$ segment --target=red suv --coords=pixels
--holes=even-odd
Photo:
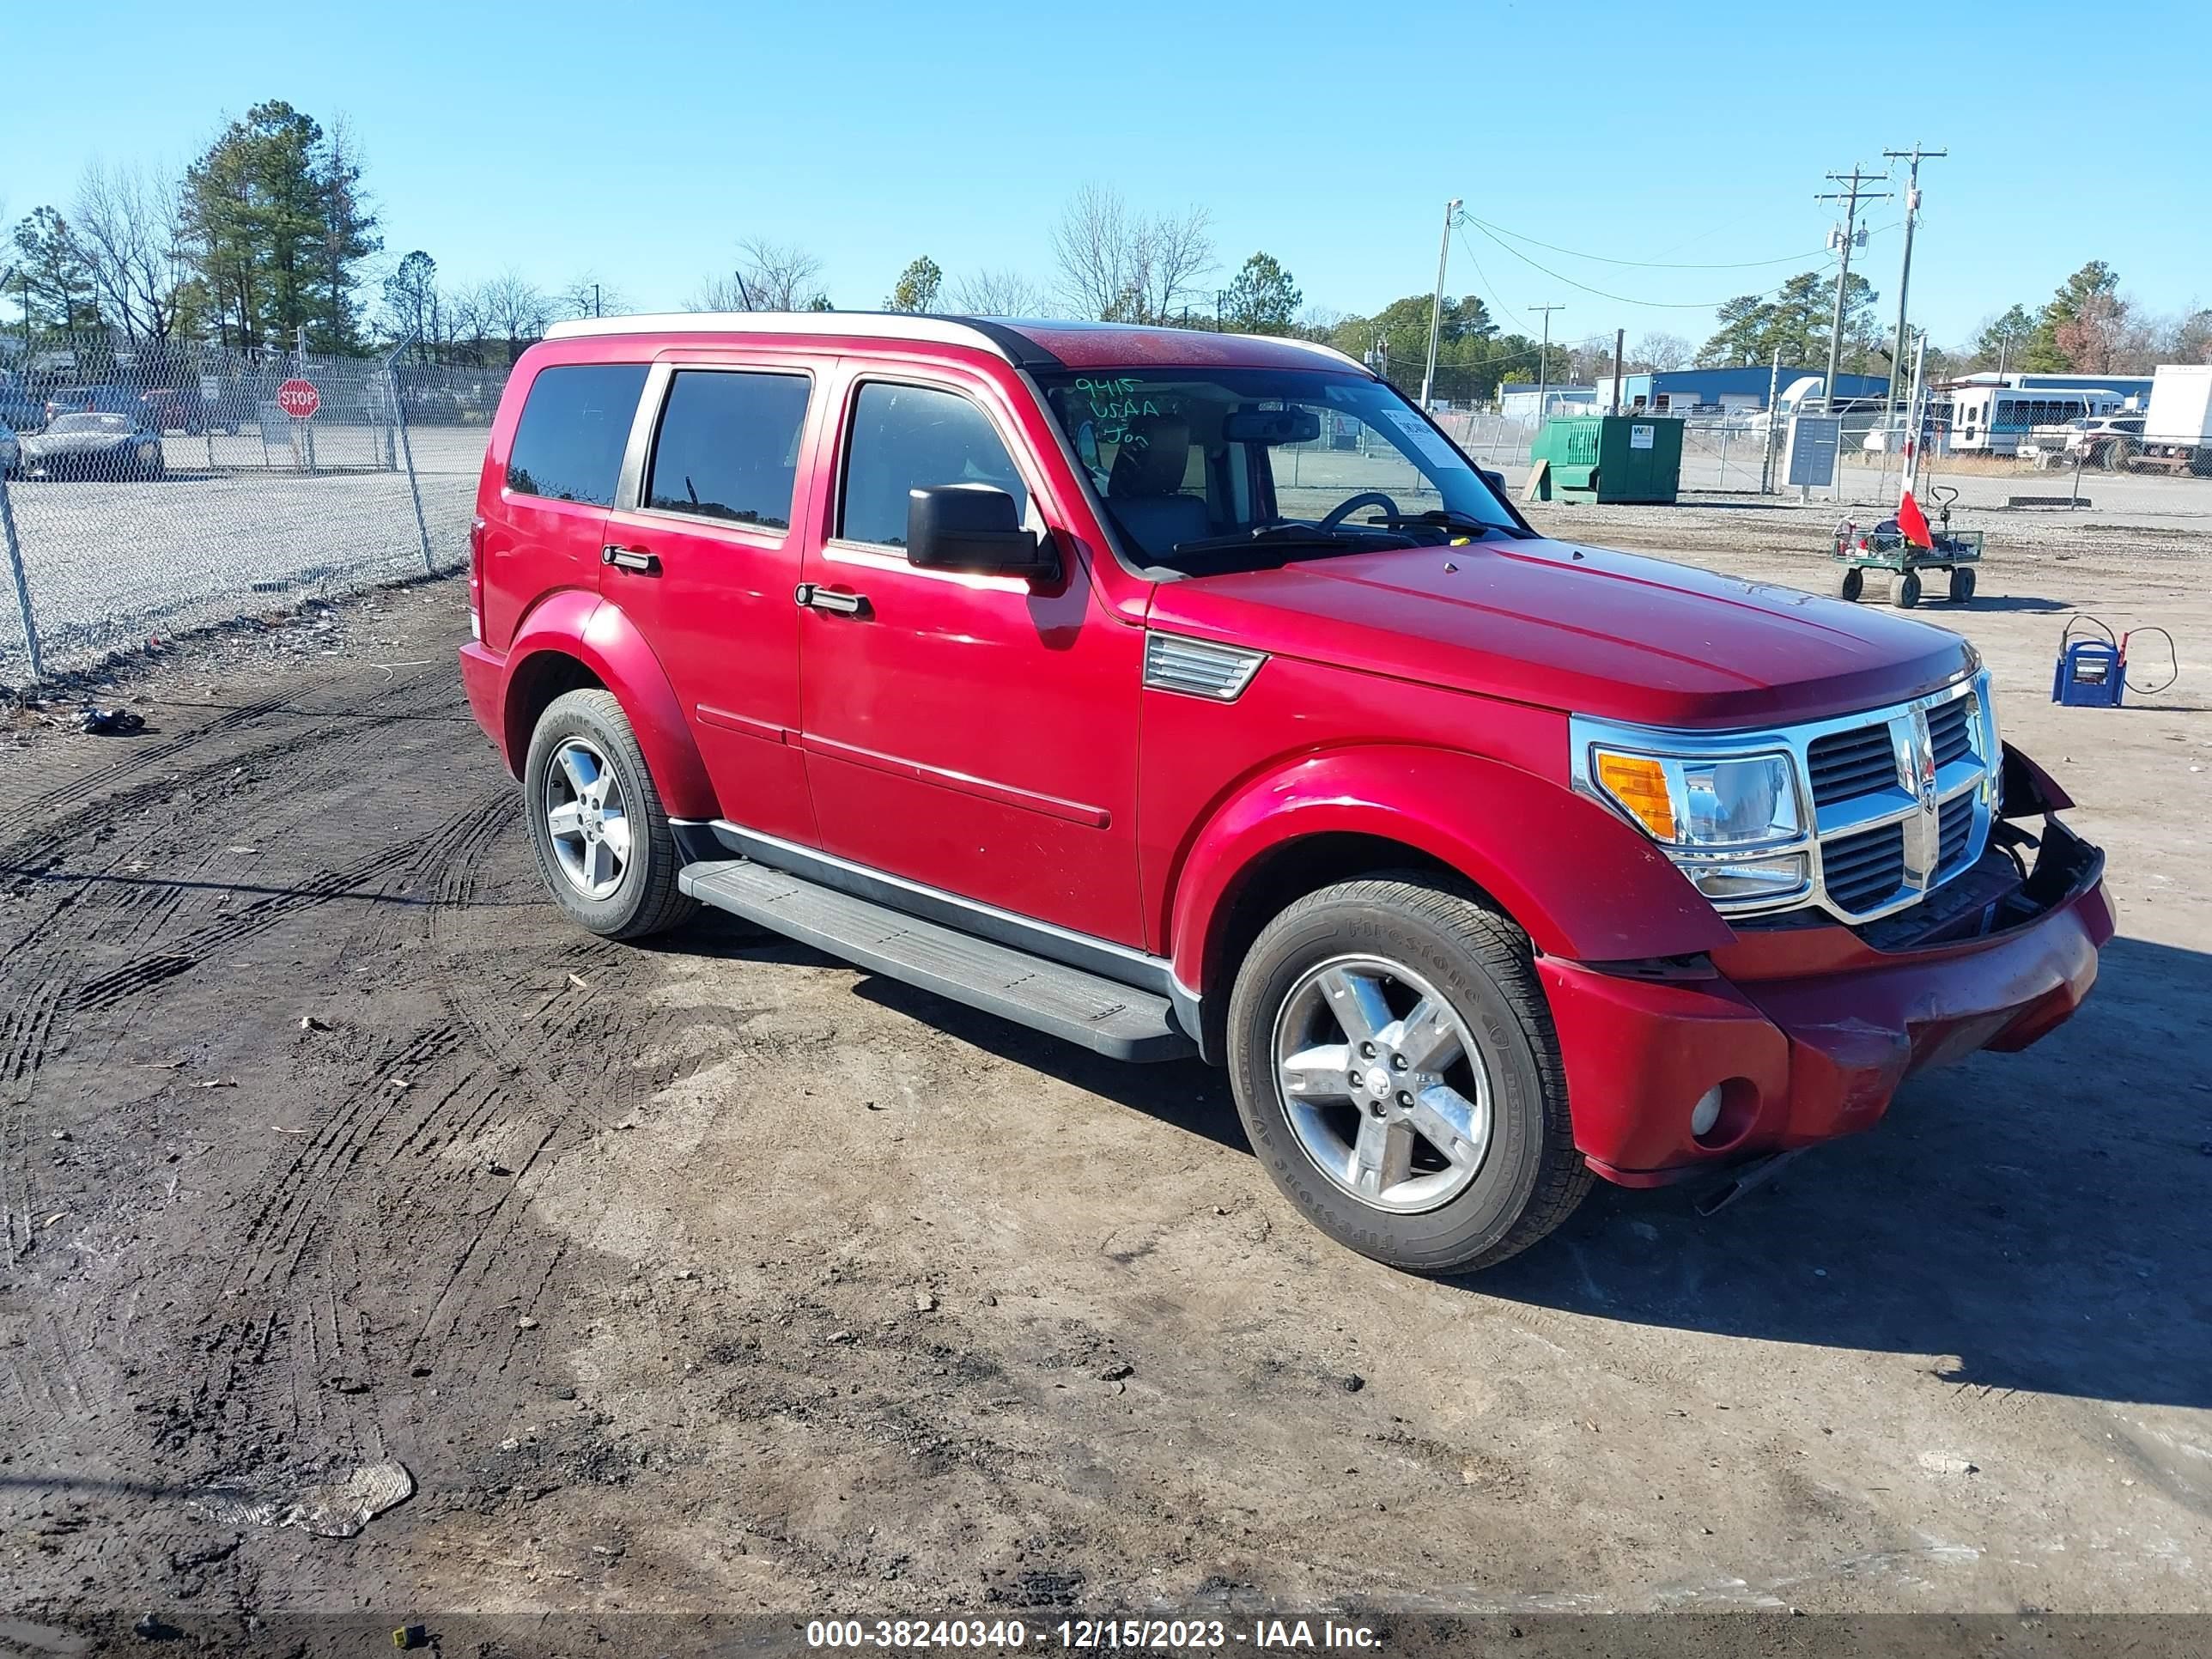
[[[1555,1227],[1597,1176],[1651,1187],[1870,1127],[1911,1070],[2035,1041],[2080,1004],[2112,928],[2098,852],[2049,815],[2069,802],[2044,772],[1998,741],[1988,673],[1959,635],[1908,618],[1542,537],[1422,412],[1346,356],[1302,342],[1101,325],[884,316],[736,314],[568,322],[520,359],[493,425],[471,546],[468,695],[514,775],[550,891],[586,929],[636,939],[713,905],[867,968],[1124,1059],[1224,1063],[1255,1152],[1291,1201],[1341,1243],[1401,1267],[1436,1272],[1494,1263]]]

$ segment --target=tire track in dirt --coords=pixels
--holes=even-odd
[[[257,733],[255,720],[285,705],[283,699],[252,703],[176,741],[148,747],[41,796],[52,813],[17,849],[51,853],[52,868],[70,841],[91,832],[97,845],[124,827],[95,864],[82,871],[55,869],[54,896],[9,963],[9,996],[0,1040],[0,1193],[11,1266],[33,1225],[21,1176],[28,1148],[14,1105],[26,1097],[48,1048],[79,1014],[112,1012],[133,999],[161,994],[212,956],[346,897],[380,897],[397,872],[434,872],[452,837],[466,833],[501,803],[489,793],[418,842],[396,824],[392,844],[252,900],[178,934],[170,929],[185,906],[196,901],[222,902],[229,884],[212,882],[204,893],[179,883],[128,882],[103,890],[100,877],[175,866],[177,842],[197,827],[164,802],[180,794],[231,795],[257,839],[287,817],[293,799],[344,799],[343,785],[397,748],[391,729],[424,710],[457,706],[456,687],[434,682],[380,698],[374,706],[303,732]],[[349,1440],[349,1424],[331,1421],[319,1380],[325,1361],[346,1352],[345,1323],[326,1279],[316,1296],[258,1312],[247,1349],[258,1362],[284,1353],[283,1417]],[[195,763],[152,778],[145,772],[207,740],[210,730],[261,739],[191,757]],[[289,1283],[311,1243],[295,1218],[271,1212],[270,1222],[295,1224],[264,1244],[287,1251]],[[86,977],[80,968],[92,946],[142,946],[120,964]],[[380,1058],[388,1062],[422,1064],[435,1057],[437,1032]],[[270,1373],[232,1367],[250,1397],[262,1395]],[[316,839],[312,818],[284,839],[312,859]],[[275,785],[286,792],[277,812],[255,809]],[[172,1402],[172,1422],[193,1415],[190,1402]],[[51,1354],[32,1357],[41,1373],[51,1369]],[[348,833],[339,843],[359,854],[360,842]],[[262,769],[280,758],[285,763],[272,778]],[[51,1417],[57,1402],[44,1401],[39,1416]],[[131,1024],[161,1028],[160,1016]],[[89,1345],[97,1332],[72,1334]]]
[[[246,726],[283,707],[288,698],[281,696],[234,708],[198,726],[131,745],[122,754],[91,767],[14,805],[19,820],[41,817],[90,799],[111,784],[118,783],[167,759],[191,753],[211,739],[238,727]]]

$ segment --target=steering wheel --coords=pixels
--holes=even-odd
[[[1381,506],[1393,517],[1402,516],[1397,505],[1392,498],[1381,491],[1366,491],[1352,495],[1333,508],[1319,522],[1322,530],[1336,530],[1351,513],[1364,506]]]

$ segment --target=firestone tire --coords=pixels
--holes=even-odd
[[[524,812],[540,872],[551,896],[579,926],[600,936],[623,940],[641,939],[678,927],[696,913],[698,902],[680,891],[677,878],[682,860],[660,798],[633,730],[613,693],[587,688],[566,693],[548,704],[533,732],[523,769]],[[586,890],[557,848],[551,813],[572,802],[562,756],[592,757],[611,781],[606,797],[619,803],[628,847],[618,872],[601,892]]]
[[[1240,966],[1228,1012],[1228,1066],[1237,1108],[1255,1153],[1279,1188],[1316,1227],[1348,1248],[1401,1270],[1425,1274],[1456,1273],[1493,1266],[1537,1243],[1574,1212],[1593,1180],[1573,1143],[1564,1063],[1525,933],[1468,889],[1419,872],[1391,872],[1333,885],[1296,901],[1263,929]],[[1295,1060],[1318,1052],[1291,1026],[1301,1006],[1334,1021],[1332,976],[1378,967],[1398,971],[1381,977],[1401,1043],[1425,1000],[1440,998],[1481,1066],[1483,1144],[1460,1143],[1465,1159],[1443,1157],[1428,1140],[1427,1174],[1418,1164],[1380,1197],[1436,1183],[1439,1202],[1406,1198],[1393,1208],[1355,1189],[1358,1152],[1331,1174],[1314,1148],[1319,1116],[1328,1113],[1363,1140],[1381,1097],[1372,1093],[1321,1107],[1308,1095],[1293,1109],[1287,1090],[1304,1077],[1282,1065],[1286,1048]],[[1394,1088],[1390,1043],[1364,1063]]]

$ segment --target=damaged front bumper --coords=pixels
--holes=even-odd
[[[1626,1186],[1663,1185],[1748,1158],[1805,1146],[1873,1127],[1906,1075],[1985,1049],[2021,1049],[2065,1020],[2087,994],[2114,923],[2102,887],[2103,854],[2051,816],[2072,803],[2039,769],[2007,746],[1999,822],[1984,859],[1910,911],[1860,928],[1825,921],[1740,929],[1733,944],[1696,961],[1632,964],[1538,961],[1565,1055],[1577,1145],[1596,1173]],[[1703,1134],[1692,1129],[1692,1108],[1717,1088],[1719,1115]]]

